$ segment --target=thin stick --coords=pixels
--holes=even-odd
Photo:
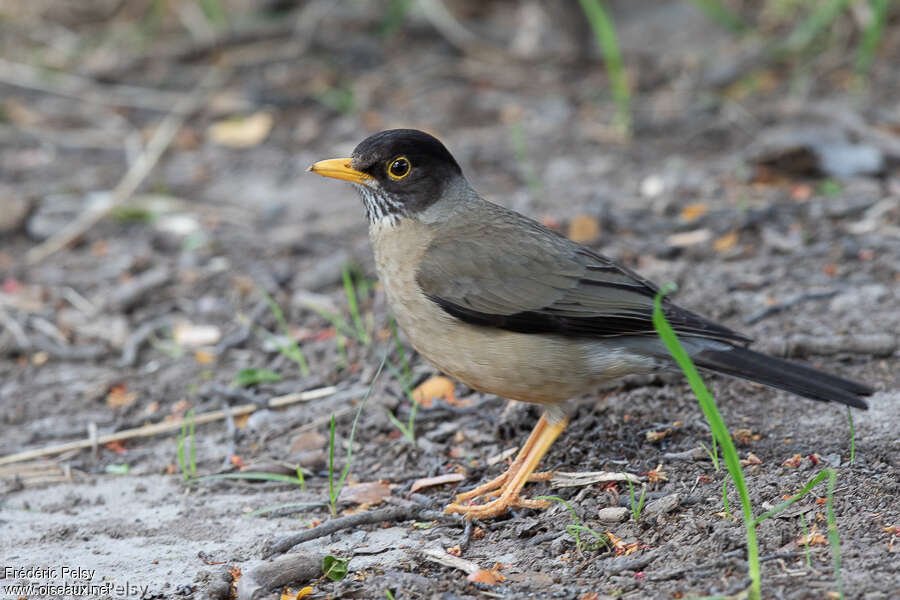
[[[18,462],[78,449],[91,448],[94,443],[101,444],[138,438],[149,437],[159,434],[179,430],[185,422],[185,417],[176,420],[163,422],[121,431],[111,434],[100,436],[94,439],[86,439],[68,443],[31,450],[0,457],[0,465]],[[193,416],[194,424],[200,424],[220,420],[226,417],[225,411],[219,410]],[[229,412],[234,416],[252,413],[260,407],[255,404],[246,404],[231,408]]]
[[[183,418],[120,431],[115,433],[102,436],[91,436],[87,439],[35,449],[0,457],[0,465],[8,464],[85,448],[117,441],[147,437],[179,430],[187,420]],[[249,403],[224,410],[220,410],[194,415],[193,419],[194,425],[207,423],[233,417],[251,413],[261,407],[257,404]],[[294,398],[294,402],[299,402],[322,398],[335,392],[332,386],[305,391]],[[291,404],[283,396],[274,398],[267,403],[267,407],[274,408]],[[323,423],[321,418],[301,427],[299,430],[318,427]],[[339,416],[351,411],[349,407],[333,413]]]
[[[216,67],[212,67],[189,95],[183,97],[172,109],[156,128],[152,136],[141,155],[137,158],[112,192],[110,201],[99,208],[82,213],[78,218],[55,235],[32,249],[26,255],[27,265],[33,265],[73,243],[114,209],[129,199],[153,169],[186,119],[205,104],[206,99],[227,79],[227,74]]]

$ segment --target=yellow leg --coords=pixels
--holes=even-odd
[[[510,507],[545,508],[549,505],[546,501],[520,499],[519,494],[527,481],[547,480],[551,474],[543,473],[537,474],[533,472],[552,444],[568,423],[567,418],[555,423],[551,422],[543,415],[514,461],[505,473],[469,492],[458,495],[454,502],[445,508],[445,513],[462,513],[468,518],[486,518],[500,515]],[[480,496],[496,496],[500,497],[482,505],[462,504]]]

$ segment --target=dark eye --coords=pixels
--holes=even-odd
[[[407,176],[411,170],[411,165],[409,161],[406,157],[401,156],[390,161],[388,165],[388,173],[391,178],[395,180],[400,180]]]

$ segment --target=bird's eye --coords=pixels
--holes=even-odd
[[[391,179],[398,180],[405,178],[411,172],[411,165],[409,161],[406,157],[402,156],[389,161],[387,171]]]

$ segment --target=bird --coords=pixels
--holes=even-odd
[[[535,473],[538,464],[570,420],[572,399],[589,393],[603,383],[628,375],[676,369],[676,364],[653,327],[652,314],[658,286],[622,264],[569,239],[526,216],[483,198],[469,183],[456,159],[436,137],[415,129],[393,129],[375,133],[358,144],[350,157],[316,161],[308,170],[322,176],[351,182],[359,193],[367,216],[376,269],[392,314],[414,348],[437,369],[476,390],[508,399],[542,405],[544,412],[508,469],[496,478],[457,496],[444,512],[482,519],[497,517],[512,508],[547,508],[547,501],[520,496],[525,483],[549,479],[550,473]],[[865,398],[874,392],[869,386],[749,349],[751,338],[678,306],[665,297],[660,308],[698,368],[759,383],[807,398],[867,409]]]

